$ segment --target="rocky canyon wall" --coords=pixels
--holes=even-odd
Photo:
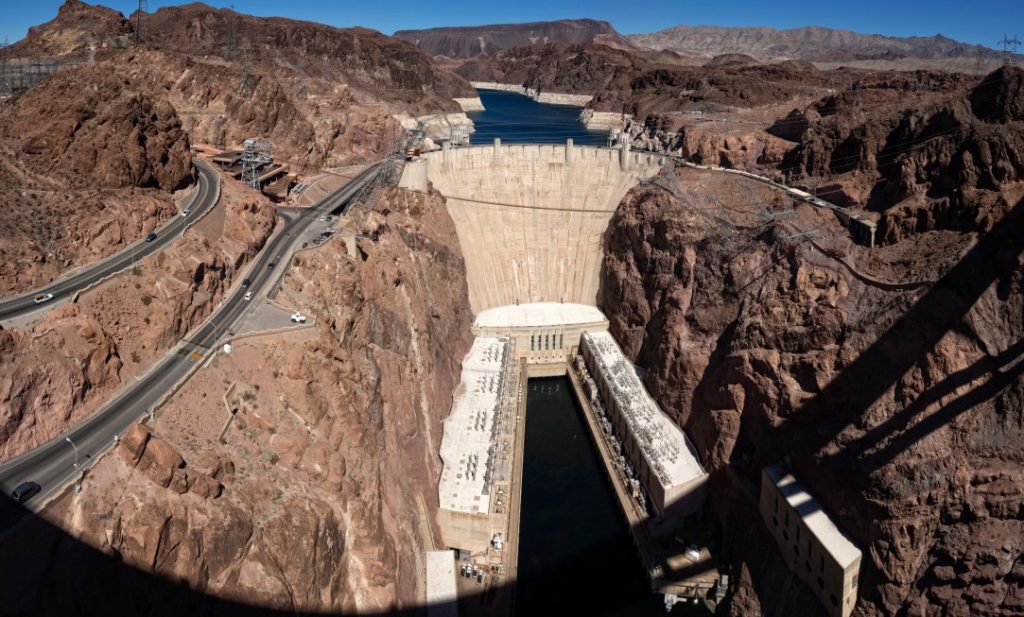
[[[133,428],[120,446],[89,470],[81,494],[67,493],[45,515],[0,540],[4,554],[22,554],[21,566],[0,581],[6,609],[31,615],[96,614],[148,614],[238,615],[314,613],[384,614],[420,605],[423,592],[419,584],[423,553],[434,533],[441,424],[460,376],[460,361],[469,348],[471,319],[463,263],[454,226],[440,198],[385,189],[374,211],[358,215],[359,246],[352,256],[340,240],[297,254],[278,300],[301,308],[317,321],[314,327],[292,333],[236,340],[235,349],[198,373],[158,416],[153,428]]]
[[[53,309],[25,328],[8,330],[0,326],[0,337],[6,350],[0,360],[0,460],[5,460],[51,439],[95,413],[124,383],[141,375],[210,314],[246,264],[264,244],[273,229],[275,212],[268,200],[253,191],[224,180],[219,204],[165,251],[142,260],[133,270],[114,277],[81,295],[77,302]]]
[[[688,190],[672,190],[672,183],[633,189],[611,221],[604,258],[602,307],[625,351],[646,369],[646,383],[660,404],[689,433],[713,477],[705,519],[739,585],[719,613],[731,615],[807,615],[824,613],[814,594],[790,573],[756,513],[760,468],[789,456],[796,472],[864,554],[856,615],[1013,615],[1024,611],[1024,449],[1024,382],[1020,357],[1024,349],[1024,245],[1019,232],[1024,221],[1024,188],[1002,187],[1016,204],[981,235],[933,230],[868,254],[851,245],[835,219],[801,205],[785,220],[758,217],[764,198],[741,199],[738,186],[702,201],[715,179],[680,169],[679,184]],[[914,291],[894,291],[874,285],[830,256],[844,246],[847,261],[895,280],[935,280],[936,284]],[[798,229],[817,229],[815,244],[794,237]],[[726,195],[715,212],[705,206]]]

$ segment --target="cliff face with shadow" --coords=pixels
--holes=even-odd
[[[633,189],[614,216],[606,238],[602,305],[624,350],[647,370],[646,383],[660,404],[690,434],[713,478],[705,515],[707,526],[721,537],[720,555],[738,581],[737,590],[720,609],[721,615],[810,615],[824,612],[812,591],[789,572],[757,511],[761,468],[785,458],[863,554],[857,615],[1018,615],[1024,608],[1024,332],[1024,186],[1008,183],[997,188],[1012,204],[984,232],[925,231],[871,252],[850,242],[847,231],[831,216],[800,206],[789,216],[767,217],[790,207],[732,186],[716,185],[712,177],[680,169],[678,185],[661,178],[655,185]],[[868,272],[878,280],[927,282],[920,287],[894,291],[870,282]],[[855,267],[855,272],[835,259],[837,255]]]
[[[196,375],[158,416],[153,428],[136,427],[87,474],[82,493],[64,495],[46,514],[0,539],[0,552],[20,556],[20,567],[0,580],[6,614],[45,615],[88,614],[222,614],[391,613],[422,604],[423,550],[430,549],[440,463],[437,454],[441,430],[471,337],[465,272],[454,228],[439,198],[387,190],[375,211],[358,217],[359,245],[353,256],[339,238],[297,256],[278,301],[300,308],[317,321],[311,329],[287,334],[236,340],[233,353],[220,356]]]

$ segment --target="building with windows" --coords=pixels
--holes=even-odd
[[[514,343],[518,358],[526,358],[531,377],[554,376],[565,374],[566,366],[573,349],[577,346],[584,331],[607,330],[608,320],[597,307],[583,304],[552,302],[542,302],[498,307],[480,312],[476,317],[473,326],[474,334],[482,336],[501,336],[510,338]]]
[[[779,546],[787,565],[816,593],[830,615],[834,617],[849,617],[856,603],[859,572],[862,554],[860,550],[841,532],[819,503],[782,463],[763,469],[760,498],[760,513]]]

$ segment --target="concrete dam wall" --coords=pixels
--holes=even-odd
[[[623,149],[572,146],[571,140],[565,145],[502,145],[496,140],[495,145],[448,149],[426,153],[421,160],[407,166],[404,182],[409,188],[424,189],[427,178],[446,199],[448,209],[455,223],[466,263],[471,307],[475,314],[494,307],[539,302],[560,302],[596,305],[602,256],[602,240],[610,218],[627,191],[640,180],[657,174],[663,158]]]

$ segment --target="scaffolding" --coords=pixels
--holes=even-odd
[[[242,182],[255,189],[260,191],[260,170],[273,162],[273,145],[268,141],[261,139],[245,139],[242,160],[242,171],[241,178]]]

